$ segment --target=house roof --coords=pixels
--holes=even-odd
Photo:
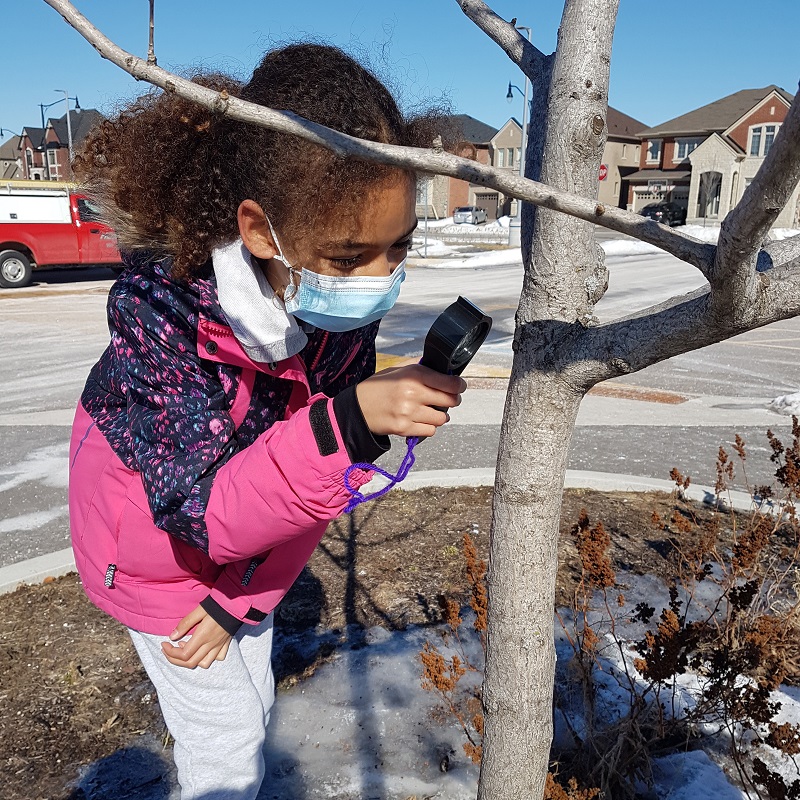
[[[19,156],[18,148],[21,137],[14,136],[0,146],[0,179],[5,180],[9,180],[14,178],[18,175],[19,168],[17,160]]]
[[[16,160],[19,156],[19,146],[21,141],[21,137],[15,135],[6,142],[0,145],[0,160]]]
[[[794,96],[774,84],[758,89],[746,89],[727,96],[680,116],[651,128],[639,131],[638,135],[643,138],[651,138],[679,134],[706,134],[716,131],[723,131],[774,91],[790,104]]]
[[[493,137],[497,134],[498,130],[466,114],[454,115],[451,119],[463,140],[476,144],[488,144]]]
[[[70,122],[72,130],[73,145],[79,144],[88,133],[90,129],[103,120],[103,116],[99,112],[94,109],[84,109],[80,110],[70,110]],[[66,114],[57,119],[50,119],[49,122],[53,128],[59,140],[63,144],[67,144],[69,139],[66,118]]]
[[[613,137],[620,138],[628,138],[632,140],[638,140],[638,132],[643,128],[643,123],[610,106],[608,107],[607,122],[608,134]]]
[[[41,147],[44,140],[45,132],[45,128],[25,126],[22,130],[22,133],[27,135],[34,147],[39,148]]]

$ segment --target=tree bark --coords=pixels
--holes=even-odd
[[[552,733],[552,698],[555,663],[553,619],[560,510],[570,440],[584,389],[567,381],[556,366],[591,319],[593,305],[605,291],[607,280],[602,254],[593,237],[592,226],[541,207],[526,210],[523,227],[525,274],[517,318],[514,359],[501,433],[493,510],[488,577],[489,615],[486,669],[483,691],[484,715],[484,745],[478,800],[531,800],[543,797]],[[557,51],[531,78],[534,86],[527,161],[529,177],[589,198],[596,196],[598,170],[605,142],[610,53],[617,8],[617,0],[566,0]]]

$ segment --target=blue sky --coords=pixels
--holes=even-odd
[[[522,101],[517,95],[511,105],[504,99],[509,80],[522,87],[522,76],[503,52],[465,17],[454,0],[271,0],[156,0],[156,52],[161,66],[186,73],[196,69],[220,69],[246,78],[264,51],[277,44],[308,37],[331,42],[367,59],[382,77],[390,77],[407,106],[446,94],[455,113],[466,113],[498,128],[511,116],[521,117]],[[646,0],[621,0],[612,56],[610,103],[649,127],[740,89],[776,84],[794,93],[800,78],[800,1],[776,0],[759,4],[737,0],[676,0],[664,5]],[[111,113],[118,102],[133,98],[145,88],[101,57],[42,0],[4,3],[0,126],[15,131],[40,124],[39,104],[56,101],[62,88],[79,97],[82,106]],[[76,0],[77,7],[96,25],[125,49],[146,56],[148,0]],[[548,54],[554,49],[562,5],[559,0],[495,0],[491,5],[498,14],[533,28],[533,43]],[[46,112],[53,117],[64,114],[63,101]]]

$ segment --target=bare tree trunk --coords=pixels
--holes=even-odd
[[[484,689],[484,746],[479,789],[479,800],[537,800],[543,796],[552,732],[552,698],[555,662],[553,617],[560,508],[570,440],[585,387],[566,381],[557,367],[591,317],[592,306],[606,289],[606,271],[590,225],[540,207],[532,215],[528,208],[523,229],[525,277],[517,318],[514,361],[501,434],[490,546],[489,593],[489,631]],[[567,0],[556,53],[540,64],[537,74],[531,75],[534,89],[527,176],[590,198],[596,196],[598,170],[605,142],[610,53],[617,6],[616,0]]]

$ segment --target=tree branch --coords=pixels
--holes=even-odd
[[[208,89],[146,62],[122,49],[91,24],[68,0],[43,0],[53,8],[103,56],[138,80],[143,80],[230,118],[298,136],[341,155],[424,172],[446,175],[495,189],[507,195],[627,234],[653,245],[696,267],[706,276],[713,263],[714,247],[635,214],[612,207],[608,207],[588,198],[553,189],[543,184],[448,153],[373,142],[355,138],[286,112],[280,112]]]
[[[457,0],[464,14],[476,24],[478,28],[502,48],[513,62],[530,78],[540,67],[542,60],[547,57],[516,30],[515,21],[507,22],[500,17],[482,0]]]
[[[721,318],[714,312],[712,287],[704,286],[685,296],[674,297],[658,305],[643,309],[628,317],[583,330],[577,338],[575,345],[565,356],[564,375],[570,384],[587,389],[601,381],[638,371],[657,362],[709,345],[777,321],[800,315],[800,263],[766,270],[757,276],[758,291],[752,303],[752,312],[746,319],[731,317]]]
[[[772,264],[776,267],[796,261],[800,256],[800,233],[787,239],[770,242],[763,248],[763,252],[771,259]]]

